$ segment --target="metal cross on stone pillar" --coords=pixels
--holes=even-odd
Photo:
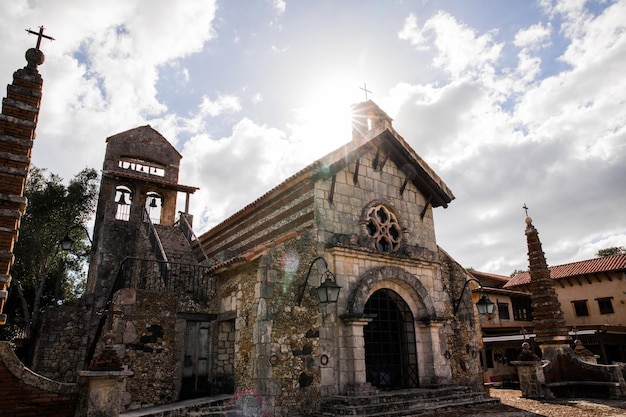
[[[123,312],[119,310],[114,310],[112,303],[108,303],[107,305],[107,309],[97,312],[98,315],[102,316],[106,316],[106,321],[108,321],[108,325],[106,329],[108,333],[112,330],[113,326],[113,320],[114,316],[123,316]]]
[[[26,31],[30,34],[37,35],[38,37],[35,50],[40,50],[40,46],[42,38],[45,38],[51,40],[55,40],[53,37],[46,35],[43,34],[43,31],[46,29],[42,26],[39,27],[39,32],[32,31],[31,29],[26,29]]]
[[[524,204],[522,208],[525,210],[525,215],[528,216],[528,208],[524,202]]]

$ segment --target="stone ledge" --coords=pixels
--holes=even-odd
[[[75,395],[78,391],[78,386],[74,383],[63,383],[52,380],[35,373],[29,369],[19,360],[8,342],[0,342],[0,361],[3,362],[8,371],[25,384],[35,388],[59,394],[70,395]]]

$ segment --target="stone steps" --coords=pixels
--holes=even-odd
[[[231,395],[222,394],[217,396],[193,399],[147,408],[129,411],[120,414],[120,417],[185,417],[189,416],[200,417],[222,417],[227,415],[225,413],[233,396]]]
[[[386,417],[413,416],[423,414],[429,414],[479,405],[492,404],[497,404],[500,400],[489,397],[485,394],[471,391],[466,387],[450,387],[437,389],[416,389],[387,392],[381,392],[376,395],[369,395],[333,396],[323,400],[319,417],[339,416]]]

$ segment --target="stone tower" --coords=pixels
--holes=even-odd
[[[566,344],[569,340],[569,334],[550,274],[537,230],[533,225],[531,217],[525,217],[526,227],[525,232],[527,239],[529,263],[531,299],[532,300],[533,320],[537,343],[544,345]]]
[[[10,270],[14,259],[13,248],[18,236],[19,224],[26,207],[26,199],[23,195],[24,187],[30,168],[32,147],[34,142],[42,92],[43,81],[37,67],[43,63],[45,58],[39,47],[42,37],[50,38],[43,35],[43,27],[41,27],[36,48],[28,49],[26,53],[27,66],[16,71],[13,76],[13,83],[7,86],[7,97],[3,99],[0,120],[0,325],[6,324],[6,315],[2,314],[11,279]]]
[[[176,219],[176,205],[178,192],[186,193],[185,217],[190,223],[192,217],[188,214],[189,196],[198,189],[178,184],[179,164],[182,157],[160,133],[147,125],[117,134],[108,138],[94,228],[94,235],[92,252],[95,258],[91,260],[86,292],[100,295],[109,294],[115,278],[112,274],[116,272],[121,261],[126,257],[133,256],[146,257],[146,248],[137,245],[137,234],[149,218],[151,223],[156,225],[173,226]],[[150,250],[157,258],[165,256],[158,247]],[[104,306],[96,302],[96,309]]]

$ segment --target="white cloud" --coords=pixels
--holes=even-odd
[[[219,95],[217,99],[213,101],[208,97],[204,96],[200,105],[200,114],[207,114],[214,117],[227,112],[231,113],[241,111],[241,106],[240,101],[238,97],[231,95]]]
[[[273,6],[275,11],[280,15],[284,14],[286,9],[286,2],[283,0],[273,0]]]
[[[429,49],[428,38],[418,26],[417,16],[411,13],[405,20],[402,30],[398,32],[398,36],[400,39],[409,41],[416,49],[420,50],[424,50]]]
[[[515,36],[513,43],[520,48],[529,48],[534,49],[546,46],[549,42],[552,28],[550,23],[546,24],[538,23],[527,28],[518,31]]]

